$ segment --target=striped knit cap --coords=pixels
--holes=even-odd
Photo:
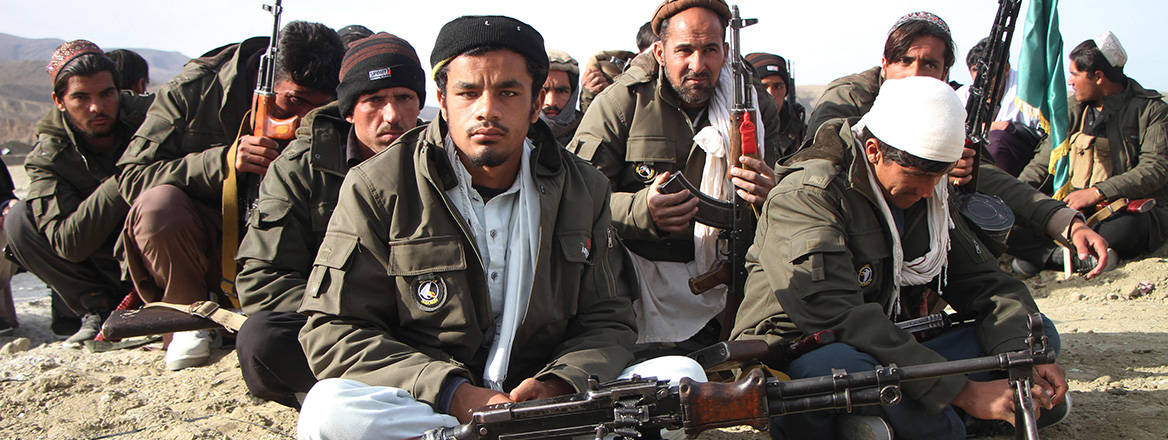
[[[382,32],[353,42],[347,49],[339,71],[340,82],[337,87],[337,100],[343,115],[349,115],[359,96],[379,90],[394,87],[408,87],[418,94],[420,108],[424,106],[426,96],[425,89],[425,76],[414,48],[406,41],[391,34]]]

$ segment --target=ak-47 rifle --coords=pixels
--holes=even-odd
[[[257,77],[257,84],[253,93],[252,106],[250,112],[253,136],[282,141],[293,139],[300,120],[299,116],[293,116],[286,119],[279,119],[273,116],[272,111],[275,99],[274,87],[279,46],[279,33],[281,26],[282,7],[281,0],[275,0],[273,5],[264,4],[263,9],[273,15],[273,24],[272,33],[267,50],[260,58]],[[239,140],[237,136],[236,143],[229,150],[221,202],[223,221],[221,252],[221,290],[225,293],[236,308],[240,307],[235,288],[235,277],[237,273],[235,258],[240,238],[240,209],[238,196],[241,180],[236,169]]]
[[[281,0],[275,0],[273,5],[264,4],[263,9],[273,14],[273,24],[272,35],[266,52],[261,56],[257,78],[257,85],[253,92],[252,113],[252,135],[259,137],[265,137],[277,140],[288,140],[292,139],[299,124],[299,117],[295,116],[285,119],[278,119],[272,116],[271,110],[275,96],[273,89],[276,71],[275,66],[278,54],[279,33],[281,24],[282,9]]]
[[[686,191],[699,199],[699,213],[694,217],[696,221],[721,230],[718,247],[721,260],[708,272],[691,279],[689,283],[692,293],[696,295],[701,294],[716,286],[725,284],[728,289],[726,305],[722,313],[723,332],[722,339],[727,338],[737,310],[743,299],[746,278],[745,255],[753,240],[758,215],[756,208],[735,193],[730,201],[724,201],[708,196],[695,187],[680,173],[675,173],[658,190],[665,194]],[[760,159],[760,148],[755,117],[758,112],[754,103],[752,70],[741,55],[740,29],[758,23],[756,18],[742,19],[737,6],[733,6],[728,28],[730,40],[730,60],[733,79],[733,106],[731,110],[731,129],[728,156],[731,166],[741,166],[739,158],[743,155]]]
[[[790,108],[792,115],[801,123],[806,123],[806,110],[797,100],[797,96],[796,81],[793,66],[793,62],[788,58],[784,58],[786,62],[786,67],[789,79],[787,86],[787,93],[784,100],[786,105]]]
[[[421,438],[428,440],[505,440],[548,439],[590,435],[598,439],[613,436],[626,439],[657,438],[661,429],[684,429],[688,437],[712,428],[746,425],[765,431],[771,416],[834,409],[850,410],[861,405],[895,405],[902,399],[899,386],[903,382],[988,371],[1009,371],[1012,386],[1016,387],[1015,400],[1017,433],[1020,438],[1038,439],[1029,393],[1029,379],[1034,365],[1054,363],[1054,354],[1048,349],[1040,315],[1030,316],[1029,348],[991,356],[902,367],[894,365],[878,366],[870,371],[855,372],[833,371],[833,375],[784,381],[765,377],[756,369],[736,383],[696,382],[685,377],[677,387],[653,378],[634,377],[602,384],[590,380],[588,392],[526,402],[489,405],[474,411],[469,422],[461,426],[431,430]]]
[[[973,166],[970,183],[966,184],[960,198],[961,213],[972,222],[982,241],[997,256],[1005,250],[1005,241],[1014,222],[1014,213],[997,197],[977,192],[978,176],[982,158],[987,154],[988,132],[998,110],[1008,75],[1007,66],[1010,45],[1019,13],[1021,0],[1000,0],[999,6],[988,40],[987,54],[972,67],[978,73],[969,89],[969,95],[966,105],[967,117],[966,122],[967,146],[974,148]]]

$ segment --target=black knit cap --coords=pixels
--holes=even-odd
[[[340,83],[337,87],[337,100],[343,115],[348,116],[360,95],[391,87],[408,87],[418,94],[420,109],[425,104],[425,75],[414,49],[408,42],[391,34],[382,32],[353,42],[346,51],[339,72]]]
[[[778,75],[782,78],[785,83],[790,83],[786,60],[780,56],[772,54],[756,52],[746,55],[746,60],[752,65],[756,72],[757,77],[761,79],[769,76]]]
[[[433,73],[437,72],[452,59],[474,48],[488,46],[501,47],[513,50],[529,60],[542,65],[541,71],[546,72],[549,64],[542,35],[531,26],[513,18],[502,16],[464,16],[455,19],[443,26],[437,37],[430,59]],[[533,84],[542,84],[547,78],[533,78]]]

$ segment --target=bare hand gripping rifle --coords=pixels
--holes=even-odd
[[[988,371],[1009,371],[1012,382],[1016,375],[1028,378],[1034,365],[1054,363],[1054,354],[1047,348],[1040,315],[1031,315],[1030,345],[1027,349],[977,358],[901,367],[895,365],[878,366],[871,371],[854,372],[834,371],[832,375],[785,381],[765,377],[756,369],[736,383],[697,382],[683,378],[678,386],[670,386],[667,381],[636,377],[600,384],[593,380],[585,392],[548,399],[491,405],[477,409],[467,424],[428,431],[422,438],[428,440],[526,440],[592,436],[598,440],[610,436],[622,439],[658,438],[660,429],[682,429],[691,437],[711,428],[746,425],[762,430],[769,428],[769,418],[780,415],[834,409],[850,410],[861,405],[896,405],[901,399],[900,384],[904,382]],[[1019,379],[1016,408],[1033,408],[1028,396],[1028,380]],[[1021,435],[1034,425],[1033,412],[1018,411],[1017,432]]]
[[[977,75],[970,87],[966,108],[966,145],[975,150],[971,180],[960,195],[960,212],[975,226],[981,240],[996,256],[1005,251],[1005,243],[1015,219],[1013,212],[1002,200],[995,196],[977,192],[979,169],[983,155],[987,154],[988,133],[997,113],[1008,76],[1007,66],[1010,46],[1019,12],[1021,0],[1000,0],[999,5],[991,31],[985,56],[974,65]]]
[[[721,320],[724,324],[722,339],[727,337],[736,312],[742,300],[747,273],[745,266],[746,253],[753,240],[758,213],[753,205],[734,194],[731,201],[724,201],[704,194],[680,173],[675,173],[658,190],[665,195],[685,191],[700,200],[696,221],[721,230],[718,247],[720,254],[719,262],[708,273],[692,278],[689,282],[692,294],[699,295],[723,283],[728,287],[727,303]],[[730,40],[730,60],[733,79],[733,106],[731,110],[731,129],[728,156],[731,166],[741,167],[739,159],[743,155],[761,159],[755,117],[758,112],[753,96],[753,74],[745,59],[741,56],[740,29],[758,23],[756,18],[742,19],[737,6],[733,6],[728,28]]]

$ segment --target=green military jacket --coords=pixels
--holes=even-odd
[[[213,207],[220,206],[223,181],[226,175],[226,154],[245,123],[245,115],[250,107],[255,80],[250,73],[258,61],[257,55],[267,48],[268,37],[256,37],[213,50],[203,57],[192,60],[185,65],[183,71],[160,90],[144,121],[118,164],[122,168],[118,183],[123,197],[132,204],[139,194],[154,186],[168,184],[180,187],[191,197]]]
[[[816,102],[807,126],[807,135],[804,139],[807,144],[811,144],[815,134],[821,125],[831,119],[856,117],[864,115],[871,109],[883,80],[880,65],[864,71],[845,76],[830,82]]]
[[[336,204],[342,181],[349,168],[346,158],[346,141],[351,125],[340,115],[337,103],[333,102],[310,112],[297,130],[297,137],[270,166],[260,185],[256,206],[251,211],[247,232],[240,245],[236,259],[242,268],[236,279],[237,290],[244,312],[250,314],[262,311],[295,312],[300,305],[309,272]]]
[[[632,251],[651,260],[688,261],[693,259],[693,231],[669,234],[658,230],[651,217],[646,200],[651,182],[662,172],[683,173],[690,182],[700,182],[706,154],[693,140],[695,133],[709,124],[707,118],[694,122],[678,105],[679,99],[650,51],[637,56],[627,70],[593,102],[567,148],[594,165],[612,181],[612,218],[618,232]],[[765,128],[764,158],[772,165],[779,158],[782,141],[777,107],[772,99],[759,99],[758,103]],[[760,97],[769,96],[758,82],[754,85]]]
[[[119,111],[114,131],[116,149],[108,153],[94,151],[78,142],[78,136],[66,122],[64,113],[54,108],[36,125],[37,140],[25,163],[25,168],[30,178],[28,200],[38,228],[46,237],[56,254],[69,261],[78,262],[85,260],[100,248],[107,247],[112,256],[112,240],[122,228],[129,208],[118,191],[116,161],[126,148],[126,144],[142,122],[154,96],[122,93],[119,98]]]
[[[797,110],[792,108],[792,104],[786,103],[779,110],[781,125],[780,130],[782,142],[779,147],[779,151],[785,156],[795,153],[801,145],[806,134],[807,125],[803,118],[805,111],[800,104]]]
[[[1103,117],[1107,119],[1106,131],[1111,150],[1112,164],[1116,174],[1106,180],[1095,185],[1109,201],[1124,197],[1131,199],[1150,198],[1157,199],[1153,214],[1156,224],[1149,239],[1154,243],[1162,242],[1168,235],[1168,106],[1157,91],[1146,89],[1133,79],[1128,78],[1128,84],[1120,94],[1103,97]],[[1048,192],[1052,192],[1049,166],[1051,147],[1048,136],[1040,145],[1038,153],[1019,175],[1020,180]],[[1070,120],[1070,133],[1081,131],[1082,116],[1087,104],[1077,102],[1072,94],[1069,98]]]
[[[838,135],[817,137],[811,149],[828,152],[777,170],[781,180],[765,202],[754,242],[747,254],[748,275],[744,301],[739,310],[732,335],[736,339],[787,340],[825,329],[833,329],[837,339],[875,357],[880,363],[905,366],[945,360],[942,356],[917,342],[912,335],[896,328],[885,311],[892,300],[893,244],[877,201],[869,183],[866,159],[842,118],[822,125]],[[951,246],[948,256],[947,281],[940,294],[960,314],[976,317],[978,340],[986,353],[993,354],[1025,348],[1028,314],[1038,310],[1025,285],[1000,270],[996,259],[977,239],[950,199],[950,215],[957,228],[950,230]],[[960,375],[903,384],[906,395],[937,411],[959,394],[966,379]],[[902,245],[906,261],[923,255],[931,245],[924,202],[904,210],[905,226]],[[901,288],[902,314],[897,319],[913,316],[911,304],[919,304],[924,285]]]
[[[1073,211],[1066,208],[1065,204],[1042,194],[994,165],[992,155],[983,148],[980,157],[977,187],[978,191],[999,197],[1015,214],[1017,224],[1034,231],[1041,231],[1053,237],[1062,234],[1074,215]],[[840,78],[829,84],[816,104],[810,119],[808,135],[804,142],[809,145],[817,136],[818,128],[830,119],[860,117],[871,109],[883,80],[878,66],[863,72]]]
[[[448,127],[438,120],[406,133],[385,150],[350,170],[342,185],[337,206],[311,272],[300,311],[310,316],[299,336],[311,367],[317,378],[343,377],[368,384],[401,388],[420,401],[435,405],[446,377],[463,377],[479,385],[495,326],[484,269],[468,225],[445,192],[459,183],[442,144]],[[557,145],[544,123],[536,122],[529,134],[535,145],[530,167],[540,192],[540,240],[530,303],[516,336],[506,386],[509,390],[527,377],[559,377],[582,392],[590,375],[612,380],[631,360],[636,331],[630,296],[633,275],[625,269],[624,252],[610,225],[607,181],[601,174]]]

